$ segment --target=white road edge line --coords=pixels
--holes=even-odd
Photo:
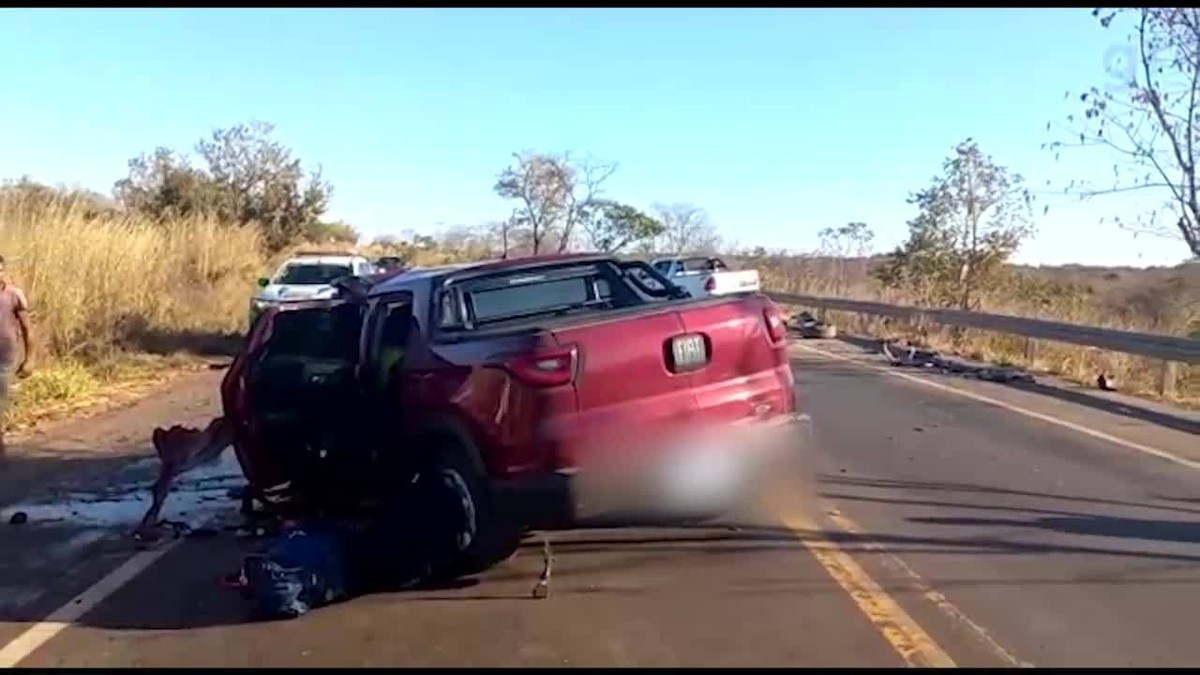
[[[152,550],[139,551],[101,579],[49,615],[45,619],[29,628],[0,649],[0,668],[13,668],[40,647],[49,641],[151,566],[185,540],[181,537]]]
[[[879,371],[891,376],[907,380],[920,385],[995,406],[1022,415],[1062,427],[1079,433],[1183,466],[1195,470],[1200,470],[1200,461],[1187,459],[1156,448],[1101,432],[1078,424],[1033,411],[1002,401],[990,397],[904,373],[860,359],[839,354],[797,343],[791,343],[792,347],[833,359],[853,363],[861,367]]]

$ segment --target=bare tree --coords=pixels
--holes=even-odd
[[[705,210],[690,204],[657,204],[651,207],[664,229],[655,246],[659,252],[672,255],[680,255],[694,253],[714,253],[720,245],[720,239]]]
[[[466,259],[478,260],[493,257],[499,247],[496,228],[492,223],[478,226],[455,225],[446,229],[436,238],[438,247]]]
[[[835,295],[842,296],[846,294],[849,286],[847,268],[848,258],[863,259],[869,252],[875,234],[864,222],[851,222],[837,228],[828,227],[817,233],[821,240],[820,253],[834,257],[835,271]]]
[[[529,231],[534,255],[544,251],[551,240],[557,240],[557,251],[561,253],[569,249],[579,224],[589,218],[602,195],[603,184],[616,171],[616,165],[585,160],[575,160],[567,153],[559,155],[532,152],[514,153],[514,163],[502,171],[494,187],[495,193],[506,199],[515,200],[517,204],[508,223],[508,234],[517,228]]]
[[[1066,187],[1084,197],[1140,190],[1162,192],[1164,204],[1134,223],[1120,223],[1131,229],[1183,237],[1193,256],[1200,256],[1200,202],[1197,191],[1195,150],[1200,134],[1197,88],[1200,83],[1200,9],[1193,7],[1171,8],[1135,8],[1092,11],[1105,29],[1119,17],[1132,19],[1133,28],[1128,37],[1129,49],[1114,53],[1110,69],[1116,85],[1103,88],[1093,87],[1077,95],[1082,105],[1082,114],[1067,117],[1079,139],[1049,143],[1050,148],[1097,146],[1108,149],[1119,158],[1114,168],[1114,180],[1111,186],[1073,185]],[[1169,215],[1166,224],[1158,221],[1164,212]]]

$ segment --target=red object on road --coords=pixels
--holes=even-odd
[[[177,425],[167,428],[155,428],[152,434],[152,442],[160,461],[159,474],[152,488],[152,503],[139,526],[138,534],[150,536],[154,527],[159,524],[159,516],[175,478],[197,466],[213,460],[233,442],[233,430],[225,417],[214,419],[203,430]]]

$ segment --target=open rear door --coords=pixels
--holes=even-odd
[[[292,343],[296,336],[304,336],[306,342],[319,344],[325,332],[317,329],[321,324],[332,323],[335,315],[347,312],[335,323],[342,324],[341,330],[354,332],[349,346],[330,347],[333,352],[343,348],[354,350],[353,359],[357,359],[358,333],[362,315],[362,302],[338,299],[306,301],[271,307],[261,314],[250,329],[242,349],[230,366],[222,382],[221,395],[224,414],[232,423],[234,431],[234,447],[244,475],[254,489],[262,491],[290,480],[285,467],[272,459],[264,441],[261,419],[262,401],[256,400],[256,391],[251,382],[257,368],[272,349],[273,341],[282,340]]]

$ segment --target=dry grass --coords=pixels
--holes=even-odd
[[[190,355],[221,350],[224,337],[244,330],[248,298],[258,277],[295,251],[264,260],[255,231],[199,220],[161,224],[109,212],[104,213],[70,200],[25,201],[0,193],[0,253],[6,257],[8,273],[25,290],[31,302],[37,364],[33,375],[16,386],[9,422],[18,428],[55,411],[72,411],[83,403],[121,388],[138,387],[162,378],[163,372],[196,365]],[[999,289],[987,298],[987,311],[1129,329],[1177,333],[1200,328],[1196,305],[1186,303],[1200,287],[1200,266],[1179,272],[1075,268],[1025,270],[1028,277],[1073,284],[1074,292]],[[873,317],[834,315],[842,329],[885,337],[903,337],[984,360],[1023,364],[1090,384],[1101,370],[1115,375],[1127,390],[1154,395],[1158,364],[1140,358],[1059,344],[1040,344],[1036,364],[1024,364],[1025,342],[1013,336],[902,325]],[[742,262],[759,268],[765,287],[777,290],[911,304],[903,294],[886,293],[868,279],[866,261],[839,262],[788,257],[771,257]],[[431,265],[488,257],[485,253],[452,247],[364,247],[364,254],[405,254],[413,265]],[[1182,368],[1177,399],[1200,405],[1200,367]]]
[[[1029,268],[1013,270],[1031,282],[1018,288],[1010,285],[996,288],[986,297],[984,311],[1135,331],[1200,336],[1200,265],[1144,270],[1067,267],[1063,268]],[[1152,359],[1060,343],[1038,342],[1032,364],[1026,357],[1026,341],[1019,336],[935,326],[917,326],[895,320],[832,311],[829,317],[845,331],[879,337],[907,339],[919,344],[983,361],[1019,365],[1093,387],[1101,371],[1115,376],[1121,390],[1157,400],[1160,363]],[[764,286],[772,290],[913,305],[915,301],[905,293],[885,290],[869,278],[867,260],[844,261],[775,257],[742,262],[759,268]],[[1200,366],[1180,366],[1173,402],[1200,408]]]
[[[181,364],[177,356],[244,327],[248,294],[263,265],[255,232],[201,220],[161,224],[115,214],[96,216],[79,203],[61,200],[48,203],[23,200],[0,196],[0,249],[7,261],[7,274],[25,290],[30,302],[35,345],[35,372],[16,389],[9,419],[17,427],[38,416],[43,409],[59,407],[94,395],[112,383],[148,377],[159,368]],[[145,358],[147,352],[162,358]]]

